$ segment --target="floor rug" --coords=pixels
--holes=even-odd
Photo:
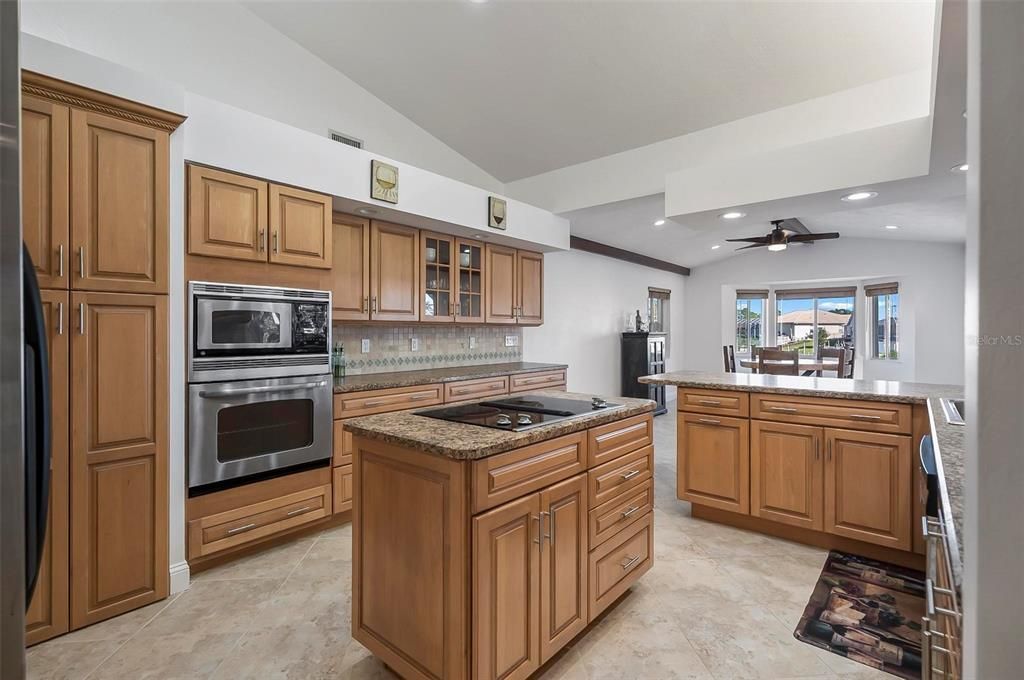
[[[831,550],[794,634],[797,639],[863,664],[909,680],[921,678],[921,619],[925,611],[924,576],[922,572]]]

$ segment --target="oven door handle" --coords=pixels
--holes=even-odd
[[[311,382],[296,384],[263,386],[244,388],[227,388],[216,390],[203,390],[199,392],[199,396],[204,398],[253,394],[294,391],[304,389],[320,388],[326,386],[326,381]]]

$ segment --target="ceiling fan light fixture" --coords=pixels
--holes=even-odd
[[[849,202],[855,202],[869,199],[878,196],[877,192],[871,191],[858,191],[846,195],[841,198],[841,200]]]
[[[787,243],[774,243],[767,246],[768,251],[774,252],[778,252],[783,251],[787,249]]]

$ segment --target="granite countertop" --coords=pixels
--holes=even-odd
[[[928,405],[931,432],[937,461],[942,511],[955,580],[959,585],[962,574],[963,547],[959,539],[963,528],[965,463],[965,426],[948,424],[939,402],[939,398],[963,398],[963,386],[893,381],[880,381],[736,373],[721,373],[694,371],[680,371],[641,377],[638,381],[645,383],[723,390],[730,390],[831,398],[839,398]]]
[[[417,370],[355,375],[334,379],[334,393],[341,393],[401,387],[493,377],[505,375],[553,370],[568,369],[567,365],[529,362],[511,362],[506,363]]]
[[[452,422],[416,415],[419,411],[402,411],[354,418],[345,421],[345,428],[357,435],[456,459],[475,460],[599,425],[652,411],[656,404],[650,400],[608,396],[609,403],[623,404],[621,408],[604,410],[520,432],[514,432],[461,423]],[[594,395],[548,390],[551,395],[590,401]]]

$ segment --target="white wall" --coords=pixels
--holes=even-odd
[[[773,253],[759,250],[692,269],[686,285],[683,368],[695,370],[722,371],[721,346],[732,341],[735,289],[811,281],[830,281],[839,284],[879,278],[897,279],[900,286],[901,359],[897,361],[865,359],[868,314],[861,298],[858,307],[858,363],[865,379],[894,380],[958,384],[964,383],[964,246],[957,244],[868,239],[840,239]]]
[[[500,182],[348,78],[235,2],[51,2],[47,0],[22,1],[22,30],[156,77],[177,82],[188,90],[324,136],[331,128],[363,139],[367,150],[495,191],[504,191]],[[343,39],[344,28],[339,26],[339,39]]]
[[[683,354],[684,296],[687,279],[682,276],[576,250],[550,253],[545,256],[544,325],[537,328],[525,328],[523,334],[523,360],[565,363],[569,365],[568,390],[615,396],[621,394],[620,373],[620,337],[626,312],[646,309],[649,286],[671,290],[670,309],[671,329],[667,361],[669,370],[680,367]]]

